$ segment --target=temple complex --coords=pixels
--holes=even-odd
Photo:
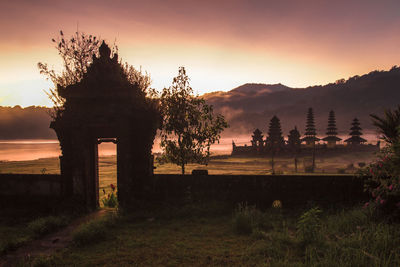
[[[272,121],[280,121],[274,116],[271,120],[268,135],[265,139],[260,129],[257,128],[253,133],[251,141],[251,145],[238,146],[233,139],[232,144],[232,156],[239,156],[271,155],[277,151],[279,154],[288,155],[295,153],[299,154],[308,154],[316,152],[320,152],[327,153],[332,152],[336,153],[354,151],[379,152],[379,140],[376,145],[366,144],[367,140],[361,137],[362,134],[360,124],[357,118],[354,119],[350,131],[350,138],[344,140],[345,144],[338,144],[342,139],[337,136],[337,131],[334,111],[329,112],[328,125],[326,133],[327,137],[318,138],[316,133],[312,109],[308,109],[306,130],[302,139],[296,127],[292,130],[286,140],[280,137],[280,124]],[[271,140],[275,140],[279,144],[279,149],[274,148],[271,144]]]

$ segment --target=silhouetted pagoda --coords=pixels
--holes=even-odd
[[[257,152],[259,152],[263,151],[264,146],[264,142],[262,132],[257,128],[253,133],[251,143],[253,147],[254,147]]]
[[[313,109],[311,108],[308,109],[307,117],[306,130],[304,134],[306,136],[301,140],[304,141],[305,141],[307,146],[310,147],[314,146],[316,141],[319,141],[320,139],[316,137],[316,131],[314,122],[314,118]]]
[[[343,141],[351,145],[359,145],[364,143],[368,141],[361,137],[362,134],[359,121],[357,118],[355,118],[352,123],[352,127],[350,128],[351,132],[349,134],[351,137]]]
[[[283,148],[285,144],[284,137],[283,139],[280,121],[278,117],[277,116],[273,116],[270,122],[269,127],[268,136],[266,140],[266,146],[268,150],[271,150],[275,152]]]
[[[327,142],[327,147],[329,148],[333,148],[336,146],[336,142],[343,140],[337,136],[337,130],[336,123],[335,114],[333,110],[331,110],[329,114],[328,121],[328,125],[326,135],[327,133],[327,137],[323,138],[322,140]]]
[[[250,146],[246,145],[238,146],[232,140],[232,156],[257,156],[261,155],[274,157],[274,154],[278,151],[280,155],[291,155],[295,157],[295,164],[297,167],[297,155],[315,156],[315,153],[324,153],[324,156],[331,152],[335,153],[346,153],[358,151],[361,152],[376,152],[380,150],[379,141],[376,145],[368,144],[363,144],[368,141],[359,136],[362,135],[359,120],[354,119],[350,133],[351,137],[345,141],[350,145],[340,144],[336,143],[342,139],[337,136],[336,120],[334,111],[330,111],[328,119],[328,125],[326,133],[328,136],[322,139],[328,143],[322,143],[314,144],[321,139],[316,137],[316,131],[314,123],[314,117],[312,108],[308,108],[305,138],[300,138],[300,134],[296,127],[290,131],[286,142],[282,135],[281,124],[277,116],[273,116],[269,125],[268,136],[264,142],[262,142],[262,132],[257,128],[253,133]],[[273,158],[270,165],[273,165]]]

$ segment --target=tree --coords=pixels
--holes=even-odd
[[[50,69],[47,63],[38,62],[38,66],[40,73],[53,82],[54,87],[49,89],[46,93],[52,101],[54,105],[54,109],[50,114],[53,119],[60,115],[62,113],[65,99],[59,95],[57,87],[64,87],[79,82],[87,71],[87,69],[93,61],[93,57],[94,55],[98,56],[100,46],[103,40],[97,36],[89,35],[81,32],[77,32],[69,38],[65,38],[63,31],[60,31],[60,36],[56,39],[53,38],[52,40],[58,53],[61,57],[63,64],[63,70],[58,74],[54,69]],[[139,86],[139,88],[149,96],[154,96],[154,89],[150,89],[151,80],[148,74],[136,69],[128,64],[120,62],[125,74],[130,82]],[[113,52],[117,52],[118,48],[114,44]]]
[[[295,125],[295,128],[289,132],[288,139],[288,144],[289,148],[292,152],[294,156],[295,173],[298,169],[297,168],[298,159],[297,158],[298,154],[301,150],[301,145],[300,134]]]
[[[368,141],[361,137],[362,133],[361,131],[362,129],[360,126],[359,120],[356,118],[355,117],[352,123],[352,127],[350,128],[351,132],[349,134],[351,137],[345,140],[344,142],[346,142],[349,144],[353,145],[357,145]]]
[[[262,132],[257,128],[253,133],[251,142],[253,147],[256,151],[258,153],[259,153],[263,150],[264,146],[264,142]]]
[[[395,141],[400,141],[400,104],[396,109],[392,111],[392,110],[388,109],[384,111],[384,113],[383,117],[380,117],[374,114],[369,115],[372,117],[373,125],[377,127],[379,132],[381,133],[381,138],[386,142],[390,144],[393,144],[397,142]]]
[[[328,147],[334,147],[337,141],[343,140],[341,138],[337,137],[337,130],[336,123],[335,114],[333,110],[331,110],[329,114],[328,121],[328,125],[326,135],[327,133],[327,137],[321,139],[328,142]]]
[[[271,163],[272,171],[273,175],[275,173],[274,166],[274,157],[276,153],[277,152],[284,147],[284,140],[282,136],[282,133],[280,121],[278,117],[277,116],[273,116],[270,122],[269,127],[268,136],[266,140],[266,145],[267,149],[271,152]]]
[[[168,88],[164,88],[160,100],[160,106],[163,117],[163,125],[161,135],[161,146],[164,150],[167,160],[180,166],[183,174],[185,173],[185,165],[191,162],[206,164],[209,159],[211,144],[219,141],[221,132],[228,126],[222,115],[214,116],[212,106],[207,105],[204,99],[193,95],[193,90],[189,84],[189,78],[185,71],[184,67],[180,67],[178,76],[173,79],[172,85]]]

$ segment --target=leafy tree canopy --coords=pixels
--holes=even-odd
[[[381,138],[386,142],[390,144],[400,141],[400,105],[394,110],[388,109],[384,111],[384,113],[382,117],[376,116],[378,115],[372,114],[370,115],[372,119],[373,123],[373,125],[377,127],[381,135]]]
[[[219,141],[221,132],[228,126],[223,116],[220,115],[214,116],[212,107],[206,104],[204,99],[193,95],[193,90],[190,86],[189,79],[184,67],[180,67],[178,76],[174,78],[171,87],[163,89],[160,101],[161,112],[163,113],[163,126],[161,136],[161,146],[164,150],[167,159],[171,162],[181,166],[183,175],[185,171],[185,165],[191,162],[206,164],[209,160],[211,144]]]

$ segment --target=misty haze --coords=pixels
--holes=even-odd
[[[395,0],[277,1],[206,1],[162,0],[78,1],[20,1],[2,2],[0,10],[0,179],[0,266],[400,266],[400,69],[400,2]]]

